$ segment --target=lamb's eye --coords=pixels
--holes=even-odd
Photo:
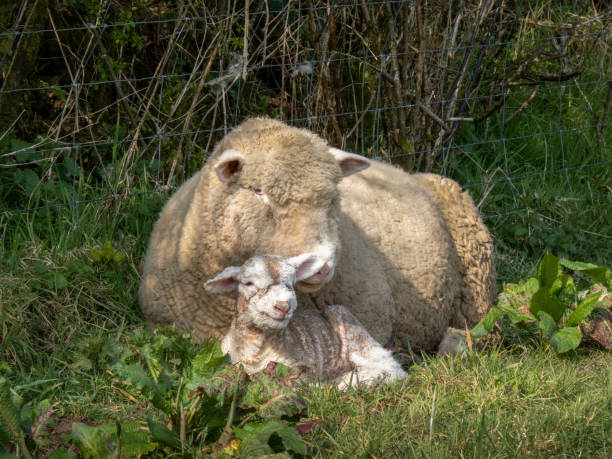
[[[254,285],[255,284],[251,281],[246,281],[244,285],[247,287],[253,287]]]
[[[263,191],[261,187],[259,186],[255,186],[257,187],[251,187],[251,189],[254,193],[258,195],[262,195],[263,193]]]

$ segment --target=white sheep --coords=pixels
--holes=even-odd
[[[293,287],[295,282],[308,278],[320,270],[320,263],[314,254],[304,254],[287,259],[272,255],[254,256],[240,267],[228,267],[215,277],[204,284],[207,291],[217,293],[238,292],[235,311],[229,331],[222,341],[222,350],[230,355],[233,363],[241,362],[248,374],[263,370],[270,361],[279,362],[300,371],[300,376],[306,381],[334,381],[340,388],[355,383],[370,384],[379,380],[393,381],[407,376],[390,352],[376,342],[348,309],[339,305],[328,306],[322,310],[297,309],[297,298]]]
[[[379,343],[385,344],[394,336],[417,351],[436,352],[449,326],[459,329],[475,325],[486,313],[495,299],[495,277],[492,240],[469,194],[452,180],[433,174],[410,174],[388,164],[338,150],[312,132],[289,126],[274,119],[250,119],[227,134],[216,146],[203,168],[177,190],[163,209],[150,237],[139,293],[139,302],[149,325],[172,324],[193,332],[198,340],[221,339],[230,327],[234,305],[231,295],[214,295],[202,290],[202,283],[230,265],[238,266],[254,255],[272,253],[288,258],[303,253],[315,253],[323,264],[318,273],[295,284],[300,308],[321,308],[332,303],[345,305]]]

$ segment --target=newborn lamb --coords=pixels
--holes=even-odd
[[[209,292],[226,293],[237,290],[238,296],[236,308],[230,329],[222,341],[222,351],[229,353],[233,363],[241,362],[248,373],[254,373],[263,369],[271,361],[280,362],[299,371],[302,378],[306,381],[330,380],[342,387],[356,383],[370,384],[380,379],[390,381],[406,377],[405,373],[389,352],[373,339],[353,314],[341,305],[328,306],[323,311],[307,309],[296,310],[297,304],[296,295],[293,287],[296,282],[313,276],[321,267],[316,256],[311,254],[304,254],[288,259],[270,255],[252,257],[240,267],[229,267],[212,279],[205,282],[205,287]]]

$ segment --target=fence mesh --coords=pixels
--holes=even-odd
[[[554,205],[554,200],[533,196],[538,182],[550,181],[570,190],[596,175],[610,177],[610,108],[612,95],[611,56],[612,10],[603,2],[576,2],[536,8],[505,0],[422,1],[412,0],[347,2],[321,1],[144,1],[137,6],[116,0],[88,1],[21,0],[0,11],[0,196],[0,217],[66,207],[108,201],[163,193],[176,187],[200,167],[215,143],[230,129],[248,117],[267,115],[317,132],[339,147],[395,164],[409,171],[433,171],[456,179],[472,192],[486,219],[500,219]],[[610,197],[610,188],[598,192]]]

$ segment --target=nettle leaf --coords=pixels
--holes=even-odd
[[[539,311],[538,314],[539,321],[538,325],[541,330],[546,337],[549,338],[558,330],[556,322],[549,314],[544,311]]]
[[[277,420],[272,419],[261,423],[248,423],[242,428],[235,428],[234,432],[237,438],[241,440],[240,451],[243,456],[247,457],[272,453],[273,451],[269,444],[270,437],[274,434],[278,435],[281,439],[284,447],[288,450],[304,455],[307,453],[307,447],[295,429]]]
[[[112,366],[119,376],[132,383],[156,408],[160,409],[167,414],[174,414],[175,408],[168,395],[168,388],[162,384],[155,382],[140,364],[126,364],[122,362],[118,362]]]
[[[154,451],[159,445],[152,441],[150,436],[139,423],[133,422],[121,422],[117,421],[113,423],[108,423],[96,426],[88,426],[84,424],[77,425],[73,424],[73,437],[85,435],[88,439],[87,446],[93,441],[96,444],[100,443],[105,446],[99,447],[116,452],[118,446],[119,434],[121,438],[121,454],[127,456],[132,457],[139,456],[148,452]],[[91,451],[92,455],[100,453],[100,449]]]
[[[181,440],[177,434],[169,429],[164,425],[149,419],[147,422],[148,424],[149,430],[153,438],[157,441],[176,450],[181,450],[182,448]]]
[[[222,366],[230,363],[229,357],[223,354],[219,343],[215,341],[202,349],[192,360],[188,379],[185,386],[187,391],[191,391],[208,382],[215,371],[219,370]]]
[[[569,261],[565,259],[560,260],[561,265],[571,270],[580,272],[588,276],[595,281],[602,284],[608,288],[612,288],[612,273],[608,267],[604,266],[600,266],[589,263]]]
[[[566,326],[573,327],[580,325],[591,313],[593,310],[605,296],[605,292],[592,292],[583,300],[579,304],[574,311],[573,311],[566,324]]]
[[[550,338],[550,343],[556,353],[564,353],[577,348],[582,340],[582,334],[577,327],[564,327],[555,332]]]
[[[539,311],[543,311],[549,314],[556,322],[560,319],[567,308],[568,305],[550,294],[547,288],[540,288],[533,296],[530,302],[530,310],[533,315],[537,316]]]
[[[73,423],[72,428],[72,438],[76,444],[84,458],[102,458],[110,456],[111,452],[106,443],[107,439],[102,429],[95,427],[91,427],[85,424],[79,423]]]
[[[550,289],[560,273],[560,263],[559,259],[550,253],[546,253],[543,257],[539,265],[538,270],[538,280],[541,287],[545,287]]]

